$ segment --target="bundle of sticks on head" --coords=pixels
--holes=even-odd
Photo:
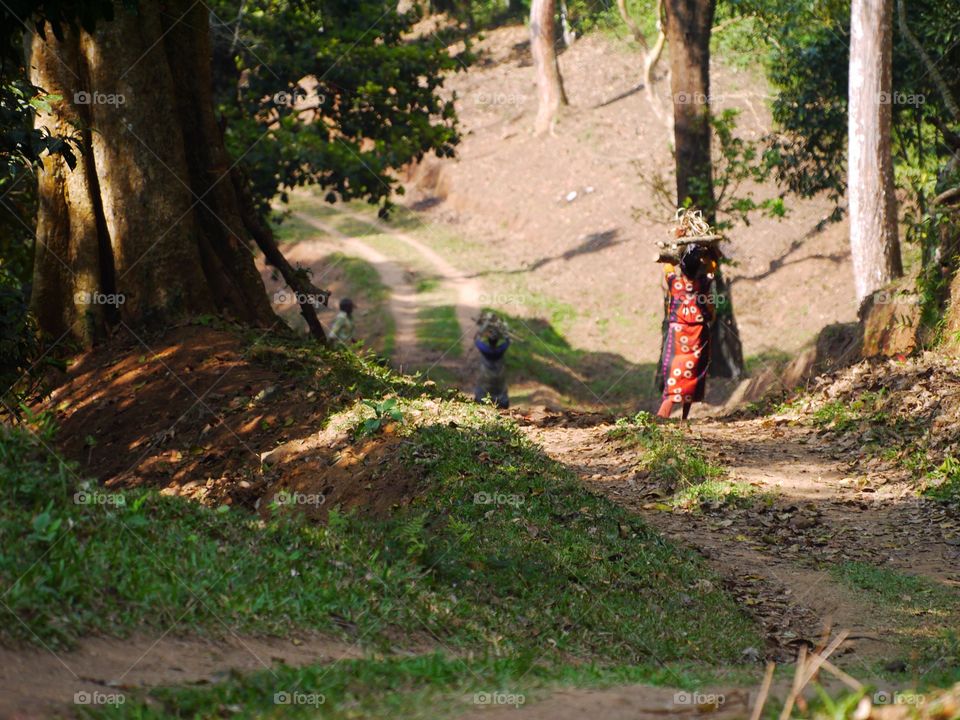
[[[673,238],[669,241],[658,241],[657,245],[659,249],[654,262],[677,264],[685,246],[696,244],[711,247],[718,251],[718,243],[725,239],[722,235],[716,233],[702,216],[702,211],[685,208],[681,208],[676,211]]]

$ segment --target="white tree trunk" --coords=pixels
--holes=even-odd
[[[533,0],[531,4],[530,18],[531,47],[538,88],[538,109],[534,129],[535,135],[541,135],[551,129],[559,108],[567,102],[563,87],[554,45],[556,4],[554,0]]]
[[[851,10],[851,36],[849,73],[848,194],[850,213],[850,239],[856,292],[859,302],[902,273],[891,149],[892,95],[892,0],[853,0]]]

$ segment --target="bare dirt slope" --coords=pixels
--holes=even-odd
[[[640,85],[641,55],[622,42],[596,32],[581,39],[559,57],[570,104],[551,137],[531,137],[536,98],[525,27],[495,29],[477,43],[480,62],[448,79],[448,88],[455,94],[465,136],[455,160],[427,159],[409,175],[407,195],[397,198],[429,222],[442,223],[471,242],[458,250],[456,263],[479,277],[488,303],[517,315],[555,320],[574,347],[615,352],[636,363],[657,360],[661,314],[660,271],[651,261],[652,242],[662,238],[673,212],[656,201],[649,186],[652,177],[671,173],[670,132],[651,109]],[[795,352],[827,324],[855,318],[845,222],[817,233],[816,226],[831,208],[827,202],[786,199],[792,213],[786,221],[758,219],[749,227],[736,227],[728,253],[738,264],[732,271],[734,301],[747,356],[774,350]],[[740,130],[745,137],[757,138],[770,130],[766,83],[754,70],[737,70],[717,61],[711,71],[715,107],[741,109]],[[666,103],[669,80],[660,77],[654,90]],[[757,188],[757,199],[777,193],[774,187]]]

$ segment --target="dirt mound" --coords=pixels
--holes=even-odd
[[[123,337],[78,357],[48,400],[39,408],[51,409],[59,426],[58,445],[66,457],[80,463],[81,474],[96,477],[110,487],[149,487],[209,504],[237,504],[256,508],[277,498],[294,503],[324,519],[332,506],[365,507],[380,515],[405,498],[416,482],[399,465],[399,438],[388,436],[352,447],[344,437],[332,438],[333,446],[312,445],[312,453],[291,453],[282,461],[263,462],[274,451],[302,438],[315,437],[331,415],[359,400],[359,390],[345,390],[333,367],[318,367],[265,344],[252,342],[231,331],[188,324],[157,338]],[[301,495],[315,496],[310,503],[296,501]]]
[[[404,439],[393,434],[392,429],[388,426],[386,435],[365,440],[353,445],[344,442],[337,448],[323,448],[301,454],[286,454],[273,471],[281,478],[271,485],[259,502],[260,513],[266,513],[271,505],[297,505],[310,516],[324,521],[333,508],[343,511],[357,510],[368,516],[386,517],[398,506],[406,506],[415,498],[423,480],[402,461]]]

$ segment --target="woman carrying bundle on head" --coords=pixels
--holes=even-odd
[[[668,245],[670,251],[666,256],[661,252],[661,260],[665,259],[666,299],[666,311],[660,377],[663,393],[663,399],[657,415],[663,418],[669,418],[675,405],[682,405],[682,419],[687,419],[692,403],[703,400],[710,357],[710,326],[716,313],[712,287],[720,253],[714,243],[719,239],[697,213],[678,211],[677,219],[676,240]]]

